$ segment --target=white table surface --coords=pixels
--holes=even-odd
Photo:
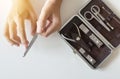
[[[24,58],[22,57],[25,50],[23,47],[24,46],[19,47],[11,46],[10,45],[4,38],[2,34],[3,32],[3,30],[5,19],[9,11],[9,9],[11,5],[11,0],[0,0],[0,79],[120,79],[120,74],[119,76],[120,70],[120,53],[119,55],[120,49],[119,51],[120,48],[116,49],[112,54],[98,69],[94,70],[89,67],[79,56],[75,55],[69,46],[59,37],[57,33],[55,33],[48,38],[41,37],[41,36],[38,38],[26,57]],[[63,25],[72,15],[74,15],[87,0],[63,0],[61,11],[62,21]],[[119,17],[120,15],[120,0],[105,0],[106,2]],[[45,0],[32,0],[32,2],[38,14],[39,14],[41,7],[43,4]],[[29,23],[26,24],[29,26]],[[31,38],[30,35],[29,38]]]

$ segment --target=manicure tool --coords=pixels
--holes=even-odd
[[[96,60],[91,56],[87,53],[86,52],[83,48],[80,48],[79,50],[84,57],[93,65],[96,63]]]
[[[71,34],[72,38],[68,38],[68,37],[62,34],[61,34],[63,38],[72,42],[74,42],[82,47],[79,49],[79,50],[82,55],[93,65],[96,63],[96,60],[86,52],[91,52],[91,50],[89,46],[82,40],[84,39],[81,39],[81,36],[79,28],[75,23],[73,23],[77,30],[78,34],[74,33]]]
[[[90,52],[91,50],[89,46],[82,40],[84,39],[81,39],[81,36],[79,28],[75,23],[73,23],[77,30],[78,34],[74,33],[71,34],[71,36],[73,37],[69,38],[66,36],[62,34],[61,35],[64,39],[68,40],[77,44],[84,48],[86,51]]]
[[[111,50],[115,49],[115,48],[105,37],[101,34],[99,34],[101,33],[92,26],[94,25],[92,25],[80,14],[81,17],[79,17],[82,21],[86,22],[87,27],[92,31],[95,35],[99,37],[99,40],[100,38],[102,42]],[[90,27],[88,27],[88,26],[89,26]]]
[[[106,19],[100,14],[100,9],[97,5],[93,5],[91,8],[91,11],[87,11],[84,13],[84,17],[89,21],[93,19],[93,18],[97,20],[106,30],[110,31],[109,27],[102,21]],[[111,26],[110,25],[110,27],[111,27]]]
[[[106,7],[102,7],[102,9],[108,13],[108,14],[113,16],[111,17],[115,20],[116,20],[116,23],[117,21],[120,25],[120,21],[115,17],[114,17],[111,12],[110,12],[106,9],[104,8]]]
[[[95,44],[99,49],[103,44],[93,33],[92,33],[89,37]],[[82,24],[78,27],[86,34],[90,31],[84,24]]]
[[[24,53],[23,57],[25,57],[32,46],[35,42],[38,36],[38,34],[35,34],[29,44],[29,45]]]
[[[106,23],[113,31],[114,27],[111,26],[100,13],[100,7],[96,6],[98,5],[94,5],[90,8],[93,8],[91,10],[92,12],[96,12],[97,14],[100,18],[100,19]],[[99,11],[96,10],[97,8],[98,10]],[[95,10],[95,8],[96,8],[96,9]],[[97,12],[98,12],[99,13],[97,13]]]

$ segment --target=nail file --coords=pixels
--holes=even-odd
[[[29,51],[32,46],[35,42],[38,36],[38,34],[35,34],[30,43],[29,44],[29,45],[24,53],[23,57],[25,57]]]

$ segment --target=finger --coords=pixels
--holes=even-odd
[[[42,33],[45,29],[46,22],[48,17],[48,14],[46,14],[47,12],[46,13],[43,9],[43,12],[42,10],[40,15],[37,23],[38,23],[37,28],[37,33]]]
[[[48,27],[45,34],[45,37],[47,37],[51,34],[56,31],[60,28],[60,24],[61,24],[60,20],[56,20],[52,22]]]
[[[33,11],[28,12],[30,13],[30,17],[31,25],[31,33],[33,36],[36,32],[37,24],[36,25],[37,17],[36,13]]]
[[[40,33],[41,36],[45,36],[46,31],[49,26],[51,25],[51,21],[49,20],[47,20],[44,30]]]
[[[23,19],[18,15],[19,16],[15,17],[15,19],[17,26],[17,31],[18,33],[22,44],[24,44],[26,48],[28,45],[28,41],[26,36],[24,23],[24,19]]]
[[[9,35],[11,40],[13,41],[19,46],[21,42],[19,37],[17,35],[17,31],[15,22],[11,22],[10,24],[9,22]]]
[[[6,22],[4,31],[4,35],[8,42],[12,44],[10,45],[17,45],[18,47],[18,44],[10,39],[9,30],[9,26],[7,22]]]

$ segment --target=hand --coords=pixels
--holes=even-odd
[[[38,20],[37,23],[38,24],[37,27],[37,33],[41,34],[43,36],[47,37],[48,36],[59,29],[61,25],[60,11],[60,7],[62,0],[47,0],[42,9]]]
[[[25,28],[24,21],[25,19],[29,19],[31,22],[31,32],[33,35],[36,31],[36,25],[37,17],[35,11],[34,11],[32,6],[30,2],[28,1],[30,0],[12,0],[13,2],[13,4],[9,14],[6,21],[4,32],[4,34],[6,38],[12,45],[16,45],[19,46],[20,44],[24,44],[26,48],[28,45],[28,41],[26,37]]]

